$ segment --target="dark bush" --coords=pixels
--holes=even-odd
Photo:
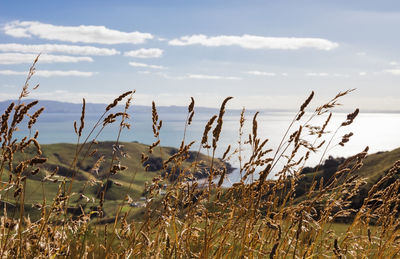
[[[163,162],[162,158],[158,157],[149,157],[149,159],[144,163],[144,167],[145,166],[149,165],[148,170],[153,172],[154,171],[158,171],[162,169],[163,167]]]

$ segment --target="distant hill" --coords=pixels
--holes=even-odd
[[[46,108],[45,113],[80,113],[82,108],[82,104],[76,103],[63,102],[47,100],[39,100],[39,106]],[[187,106],[177,106],[173,105],[169,106],[160,106],[156,105],[159,112],[170,113],[187,113]],[[86,113],[102,113],[108,104],[94,103],[86,103]],[[248,109],[247,112],[254,112],[258,111],[262,113],[265,112],[297,112],[297,110],[279,109]],[[201,107],[195,106],[196,112],[210,114],[214,114],[220,110],[216,108],[205,107]],[[147,113],[151,112],[151,106],[147,106],[134,104],[134,112],[143,112]],[[371,110],[362,110],[363,113],[399,113],[400,111],[394,110],[383,111]],[[9,105],[12,101],[16,102],[14,100],[0,101],[0,111],[4,111]],[[242,109],[227,109],[226,112],[232,115],[239,115]],[[338,112],[352,112],[352,110],[346,109],[337,109]],[[26,103],[33,101],[33,99],[24,99],[23,102]],[[124,106],[120,104],[117,109],[122,110]]]
[[[80,113],[82,109],[82,104],[55,101],[47,100],[39,100],[38,106],[45,107],[47,113]],[[168,113],[186,113],[188,108],[187,106],[157,106],[157,110],[160,112]],[[86,103],[86,113],[102,113],[108,104],[94,103]],[[219,109],[215,108],[205,107],[201,107],[195,106],[195,111],[201,113],[214,114],[218,113]],[[134,104],[134,112],[144,112],[148,113],[151,112],[151,106],[138,105]],[[0,111],[4,111],[9,105],[12,101],[16,102],[14,100],[0,101]],[[227,109],[226,111],[231,114],[240,114],[241,109]],[[269,112],[267,111],[286,112],[293,110],[275,110],[265,109],[259,111]],[[28,103],[35,100],[31,99],[24,99],[23,102]],[[118,105],[120,111],[125,107],[123,105]],[[255,110],[247,110],[250,111],[255,112]]]
[[[366,180],[366,184],[362,186],[357,196],[352,199],[352,207],[356,209],[360,207],[370,188],[381,179],[388,171],[397,160],[400,160],[400,148],[390,151],[380,152],[368,155],[363,161],[363,166],[353,174]],[[316,180],[317,184],[316,188],[319,188],[319,180],[323,177],[325,182],[329,180],[333,174],[337,171],[338,167],[346,160],[342,157],[337,158],[329,157],[321,166],[312,168],[310,167],[304,168],[301,178],[296,189],[296,195],[298,200],[302,200],[306,191],[309,190],[313,180]],[[399,171],[390,181],[381,187],[385,187],[390,183],[400,178]]]
[[[45,107],[47,113],[80,113],[82,109],[82,104],[64,102],[45,100],[40,100],[38,106]],[[86,103],[86,112],[91,113],[99,113],[103,112],[105,108],[109,104],[90,103]],[[179,112],[186,113],[188,108],[184,106],[157,106],[158,111],[175,112]],[[151,112],[151,106],[146,106],[133,104],[136,112]],[[219,112],[218,109],[214,108],[200,107],[196,107],[196,110],[200,112],[213,113]],[[0,110],[4,111],[9,105],[13,101],[15,102],[15,100],[0,101]],[[22,102],[27,103],[33,101],[33,99],[27,99]],[[125,107],[122,105],[118,105],[120,110]]]

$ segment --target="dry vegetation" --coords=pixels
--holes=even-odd
[[[77,142],[74,158],[70,163],[71,175],[56,178],[57,168],[43,176],[42,183],[51,182],[56,186],[56,195],[50,199],[45,197],[36,207],[40,215],[34,220],[26,210],[25,202],[28,180],[38,174],[46,160],[37,139],[37,132],[22,139],[13,138],[13,134],[22,124],[24,118],[28,118],[28,128],[32,129],[43,108],[36,109],[37,101],[25,104],[22,99],[29,94],[29,80],[34,73],[35,60],[18,101],[11,104],[1,117],[1,181],[0,193],[2,213],[0,221],[0,258],[7,258],[197,258],[311,258],[328,257],[393,258],[399,256],[400,246],[399,195],[400,181],[396,178],[400,168],[400,161],[396,162],[386,174],[370,188],[359,209],[354,209],[349,205],[366,181],[356,173],[362,167],[368,148],[344,161],[328,179],[320,178],[312,181],[300,199],[296,195],[296,189],[303,176],[302,171],[306,164],[310,153],[321,151],[321,164],[328,148],[337,144],[344,146],[352,134],[345,134],[338,143],[333,143],[338,130],[350,125],[358,114],[358,109],[348,115],[346,120],[327,138],[326,128],[332,115],[330,111],[338,105],[338,100],[352,90],[341,92],[327,103],[317,107],[311,115],[306,117],[305,111],[314,95],[313,92],[302,105],[287,129],[278,148],[274,150],[267,149],[268,140],[260,139],[257,134],[257,112],[252,119],[252,132],[245,137],[243,131],[246,122],[244,109],[239,122],[240,128],[238,145],[227,148],[222,160],[239,159],[242,180],[229,188],[221,188],[227,170],[217,166],[214,158],[223,124],[225,108],[231,96],[222,103],[219,114],[212,117],[206,125],[199,152],[205,151],[213,155],[207,163],[209,175],[207,186],[199,187],[193,175],[201,162],[198,158],[188,162],[189,152],[194,143],[186,143],[185,136],[177,152],[162,157],[164,174],[155,176],[145,187],[146,198],[145,207],[138,211],[130,206],[132,199],[128,193],[123,193],[112,220],[105,221],[103,215],[108,182],[127,168],[120,162],[126,154],[119,149],[119,137],[115,142],[111,159],[107,160],[101,155],[90,171],[91,175],[101,166],[108,168],[107,174],[87,181],[87,186],[97,186],[97,194],[87,194],[84,187],[76,194],[73,188],[80,171],[76,165],[96,154],[96,139],[104,127],[112,123],[120,123],[118,137],[124,129],[129,129],[128,114],[134,92],[127,92],[118,97],[107,107],[95,127],[89,130],[85,138],[85,102],[83,102],[82,115],[75,127]],[[162,152],[159,136],[162,125],[153,102],[153,130],[155,141],[140,157],[144,167],[151,153]],[[188,115],[185,129],[190,126],[195,110],[193,98],[188,108]],[[71,213],[69,207],[78,194],[80,213]],[[342,231],[336,231],[336,221],[346,218],[349,224],[344,226]],[[252,154],[246,161],[242,156],[242,151],[245,146],[252,148]],[[326,118],[324,125],[313,125],[314,119],[321,116]],[[121,112],[112,112],[120,102],[125,102],[125,110]],[[261,175],[249,184],[245,181],[259,171]],[[36,154],[23,152],[34,147]],[[215,176],[221,176],[218,181],[214,181]],[[92,205],[83,207],[84,202]]]

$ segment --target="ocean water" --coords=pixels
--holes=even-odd
[[[339,156],[344,157],[350,156],[362,151],[368,145],[370,152],[387,151],[400,147],[400,114],[394,113],[360,113],[352,125],[340,129],[323,159],[331,155],[335,157]],[[35,126],[35,130],[39,130],[39,140],[40,144],[59,143],[76,143],[77,137],[73,128],[73,122],[80,120],[80,113],[43,113]],[[258,117],[258,134],[261,139],[270,139],[265,147],[275,149],[279,144],[296,112],[261,112]],[[187,114],[178,112],[164,112],[159,114],[159,118],[163,121],[160,136],[162,146],[180,147],[184,132],[185,122]],[[123,130],[120,140],[128,142],[137,141],[148,145],[155,141],[152,131],[151,113],[143,112],[133,112],[129,121],[133,127],[129,130]],[[228,145],[232,146],[232,150],[239,147],[239,112],[232,112],[228,111],[224,117],[222,132],[216,154],[221,157]],[[208,112],[195,113],[193,122],[187,129],[185,142],[196,141],[193,150],[198,150],[205,124],[213,114]],[[114,126],[106,127],[97,140],[116,140],[118,132],[118,127],[116,122]],[[346,118],[347,113],[335,113],[332,118],[327,130],[334,131]],[[88,113],[85,119],[84,137],[99,118],[99,114]],[[244,131],[244,141],[247,137],[252,128],[252,117],[255,112],[249,112],[246,116]],[[340,142],[342,135],[351,132],[355,133],[344,147],[336,145]],[[321,160],[322,152],[317,152],[311,156],[308,165],[314,166]],[[239,173],[237,169],[228,178],[227,184],[238,181]],[[314,119],[310,123],[321,127],[327,115],[320,118]],[[242,153],[244,161],[250,156],[250,149],[244,144]],[[233,156],[230,162],[234,167],[239,167],[237,156]],[[21,137],[29,133],[22,128],[16,136]],[[295,122],[290,132],[297,130],[300,124]],[[306,118],[311,114],[307,114],[303,117]]]

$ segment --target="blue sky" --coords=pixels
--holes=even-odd
[[[217,107],[226,96],[235,96],[229,108],[268,108],[289,109],[298,107],[311,90],[315,90],[318,102],[322,102],[343,89],[357,88],[356,92],[344,100],[347,108],[356,106],[366,110],[400,110],[400,33],[400,3],[396,1],[250,1],[37,1],[0,1],[0,100],[16,98],[35,54],[42,53],[32,85],[40,82],[39,89],[31,93],[34,98],[78,102],[84,97],[90,102],[108,102],[121,92],[136,88],[136,104],[150,105],[153,99],[160,105],[186,105],[192,95],[200,106]]]

